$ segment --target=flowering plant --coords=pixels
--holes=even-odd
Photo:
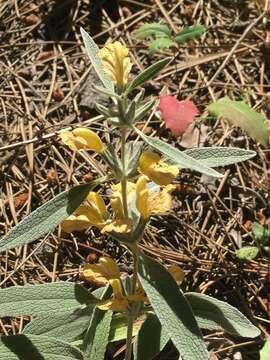
[[[17,286],[0,290],[0,316],[32,315],[33,319],[25,328],[23,334],[1,338],[0,353],[11,351],[21,359],[24,353],[33,358],[39,353],[45,359],[57,358],[103,360],[108,343],[126,339],[125,359],[152,359],[170,340],[185,360],[203,360],[209,358],[200,329],[220,329],[234,336],[257,337],[260,331],[236,309],[226,303],[199,293],[183,293],[180,286],[184,276],[183,271],[177,266],[166,268],[157,261],[145,255],[140,249],[139,244],[144,235],[144,231],[152,216],[168,214],[172,209],[173,181],[181,168],[188,168],[211,176],[222,177],[213,167],[230,164],[248,159],[255,155],[252,151],[234,148],[198,148],[183,152],[163,141],[146,135],[135,126],[155,104],[155,99],[143,103],[144,91],[139,91],[134,97],[133,92],[161,70],[168,63],[169,58],[157,62],[129,81],[129,76],[132,66],[128,49],[119,42],[109,43],[100,51],[88,33],[81,31],[87,53],[104,87],[96,86],[96,90],[110,97],[113,105],[109,108],[97,104],[97,108],[119,136],[120,156],[110,144],[105,144],[98,135],[88,128],[77,128],[71,131],[62,131],[60,135],[61,141],[75,151],[95,151],[107,165],[111,172],[109,176],[71,189],[60,194],[36,210],[15,227],[1,240],[0,251],[5,251],[13,247],[30,243],[61,223],[62,231],[69,233],[95,227],[115,240],[131,252],[133,260],[133,274],[123,278],[115,261],[108,257],[101,257],[97,264],[85,264],[82,273],[85,280],[101,287],[91,292],[81,285],[68,282],[63,282],[21,287]],[[111,181],[111,195],[108,204],[100,193],[93,190],[105,181]],[[136,147],[128,140],[129,132],[135,132],[148,148]],[[171,111],[163,110],[168,118]]]

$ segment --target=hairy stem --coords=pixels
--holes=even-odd
[[[128,314],[128,325],[127,330],[126,347],[125,360],[131,360],[132,354],[132,342],[133,328],[133,324],[135,319],[134,308],[135,303],[131,303],[130,308]],[[132,283],[130,295],[134,295],[136,292],[136,288],[138,277],[138,261],[137,254],[136,250],[132,251],[133,257],[133,268],[134,266],[133,272]]]
[[[128,217],[128,213],[127,196],[127,178],[125,173],[126,171],[126,127],[122,127],[121,132],[121,157],[123,174],[121,182],[121,186],[122,200],[123,209],[125,217]]]

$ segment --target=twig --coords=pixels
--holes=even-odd
[[[257,25],[257,24],[267,13],[267,11],[264,11],[256,20],[249,25],[238,40],[233,47],[221,65],[213,76],[209,81],[206,86],[209,87],[217,77],[224,69],[226,65],[233,55],[236,50],[240,44],[244,39],[253,27]]]

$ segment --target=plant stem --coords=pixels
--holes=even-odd
[[[135,314],[134,313],[134,305],[136,305],[136,303],[131,303],[130,308],[128,314],[128,325],[127,330],[126,347],[125,360],[131,360],[132,354],[132,350],[133,326]],[[138,260],[136,250],[132,250],[133,258],[133,268],[134,266],[133,272],[132,283],[130,295],[134,295],[136,292],[136,288],[138,277]]]
[[[121,155],[122,167],[123,175],[121,181],[121,185],[122,201],[123,209],[125,217],[128,217],[128,213],[127,196],[127,178],[125,173],[126,171],[126,128],[124,125],[121,130]]]

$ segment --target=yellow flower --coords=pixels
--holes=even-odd
[[[120,278],[120,272],[118,267],[114,260],[108,257],[101,257],[99,260],[98,264],[88,264],[84,265],[83,273],[83,277],[88,281],[92,283],[94,283],[98,285],[104,285],[108,284],[109,280],[116,279]]]
[[[166,185],[170,184],[173,179],[178,175],[179,170],[177,166],[169,165],[162,161],[159,155],[149,150],[142,153],[139,160],[139,170],[150,179],[159,185]]]
[[[120,278],[120,272],[118,267],[114,260],[107,257],[103,257],[99,259],[99,264],[88,264],[84,266],[83,273],[83,277],[88,281],[103,285],[110,284],[113,290],[113,296],[109,299],[103,302],[103,304],[97,306],[102,310],[111,310],[116,312],[120,312],[127,311],[130,301],[145,301],[146,297],[142,294],[126,295],[123,293],[122,284]]]
[[[82,231],[88,229],[91,225],[91,224],[87,215],[87,213],[89,209],[89,207],[85,205],[81,205],[76,211],[73,215],[71,215],[61,223],[61,227],[64,232],[69,233],[73,232],[74,231]]]
[[[79,231],[84,230],[92,226],[95,226],[101,229],[105,226],[108,218],[108,213],[106,209],[105,203],[100,195],[94,192],[90,192],[87,197],[88,202],[89,201],[90,205],[82,205],[76,210],[74,214],[70,216],[62,222],[61,226],[63,230],[68,233],[75,231]]]
[[[83,276],[87,281],[102,285],[110,284],[113,290],[113,294],[111,298],[98,305],[98,308],[102,310],[111,310],[115,312],[119,312],[128,311],[129,303],[135,301],[139,301],[147,303],[149,302],[145,294],[142,286],[140,282],[138,282],[135,294],[133,295],[125,295],[123,291],[119,268],[114,260],[108,257],[101,257],[98,264],[85,264],[83,271]],[[184,274],[180,267],[173,265],[168,270],[171,274],[179,286],[182,281],[184,277]]]
[[[115,198],[111,200],[112,208],[115,214],[114,218],[110,219],[106,206],[101,196],[94,192],[90,192],[87,197],[89,205],[81,205],[75,212],[62,222],[61,226],[63,231],[69,233],[76,231],[81,231],[86,229],[92,226],[96,226],[100,229],[102,233],[109,233],[113,232],[120,233],[127,233],[131,231],[133,223],[131,219],[124,217],[122,207],[122,202],[119,203],[119,198]]]
[[[118,233],[127,233],[131,231],[133,223],[133,220],[125,216],[123,208],[122,199],[121,187],[121,183],[119,183],[111,186],[113,193],[110,202],[114,215],[114,219],[109,222],[103,229],[102,232],[110,232],[114,231]],[[135,184],[127,181],[127,188],[128,202],[130,201],[130,197],[135,189]]]
[[[64,131],[59,134],[61,140],[73,150],[79,150],[83,149],[96,151],[98,153],[102,153],[104,149],[104,145],[101,140],[99,136],[94,132],[89,129],[85,128],[78,128],[71,131]]]
[[[172,198],[170,194],[175,188],[173,185],[167,185],[161,190],[159,186],[155,186],[151,188],[151,184],[147,184],[146,176],[140,176],[136,184],[136,206],[138,210],[144,219],[148,219],[152,215],[162,214],[166,213],[171,210],[172,204]]]
[[[103,65],[104,70],[117,85],[120,90],[127,84],[129,74],[131,70],[132,65],[130,59],[128,55],[129,52],[127,48],[122,45],[119,41],[114,42],[106,44],[99,52],[99,56]]]

